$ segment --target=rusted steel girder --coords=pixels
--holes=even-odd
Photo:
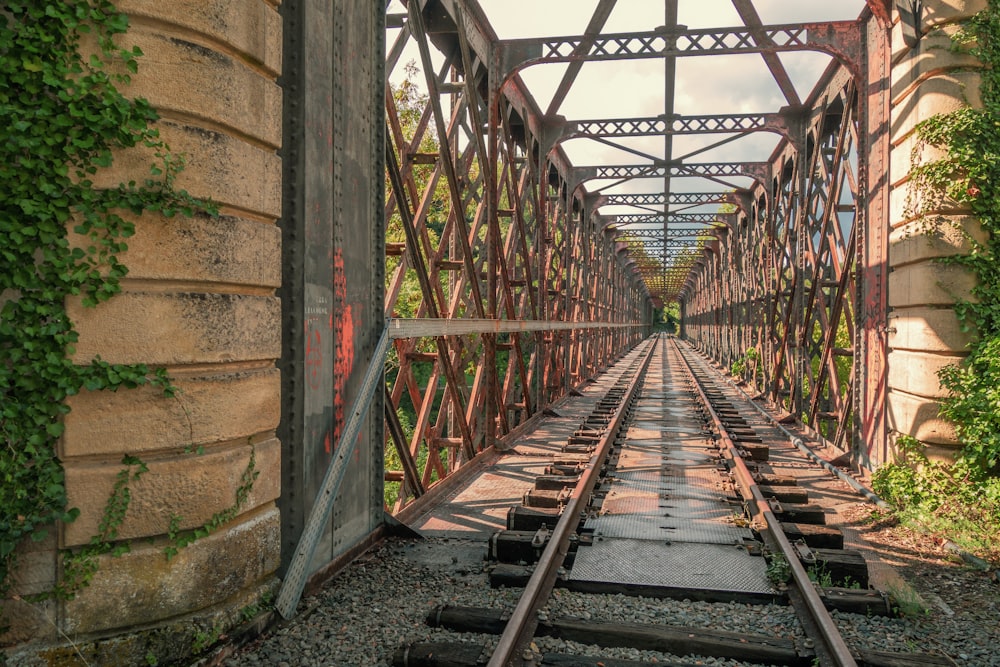
[[[857,257],[861,278],[858,285],[857,304],[858,338],[855,351],[854,398],[854,458],[867,465],[889,461],[887,400],[888,376],[888,225],[890,184],[889,178],[890,126],[890,49],[889,32],[891,25],[887,6],[884,15],[876,12],[877,1],[869,0],[868,4],[879,20],[869,22],[866,27],[865,65],[867,86],[860,92],[859,152],[868,158],[860,163],[858,179],[866,190],[865,205],[860,208]]]
[[[505,78],[530,65],[581,61],[604,61],[630,59],[761,53],[776,53],[794,51],[821,51],[834,56],[853,72],[861,72],[862,46],[860,21],[833,21],[782,25],[723,28],[661,30],[603,35],[592,41],[582,36],[504,40],[497,45],[501,70]]]
[[[876,17],[883,28],[890,29],[892,25],[892,0],[866,0],[867,6],[875,17]]]
[[[755,131],[767,131],[785,135],[789,130],[786,114],[780,113],[748,113],[744,114],[723,114],[683,116],[675,115],[668,120],[662,116],[613,119],[597,119],[566,121],[561,128],[560,139],[579,137],[625,137],[658,136],[666,134],[684,135],[726,133],[739,133]]]
[[[626,237],[640,239],[653,239],[661,241],[671,241],[675,239],[708,239],[714,236],[715,227],[679,228],[669,228],[666,233],[660,228],[639,228],[615,229],[616,234],[615,238],[620,240]]]
[[[452,59],[453,71],[436,73],[440,97],[451,95],[450,118],[430,104],[424,123],[455,133],[436,161],[420,154],[420,142],[393,136],[396,147],[409,146],[400,171],[438,169],[438,185],[407,188],[420,246],[451,279],[446,288],[431,287],[447,318],[477,313],[476,283],[488,318],[559,320],[617,318],[619,312],[645,313],[650,301],[684,294],[683,308],[705,349],[725,364],[756,352],[752,379],[776,402],[836,443],[876,442],[885,426],[876,406],[885,377],[866,368],[884,360],[884,276],[879,273],[885,201],[872,203],[878,184],[867,169],[870,154],[887,148],[874,107],[878,79],[871,40],[885,40],[884,25],[867,13],[860,20],[780,26],[762,26],[750,0],[733,0],[745,27],[695,30],[674,26],[643,33],[599,34],[613,2],[600,2],[583,36],[499,41],[474,1],[412,0],[426,14],[429,27],[404,26],[417,39],[430,40]],[[760,53],[790,107],[770,114],[675,117],[670,107],[659,117],[570,120],[555,116],[580,64],[589,61],[660,57],[670,66],[677,57]],[[454,365],[476,368],[466,412],[476,443],[483,444],[587,375],[592,348],[617,349],[624,337],[612,331],[606,339],[572,331],[519,336],[516,340],[463,337],[454,345]],[[769,162],[698,164],[687,159],[752,131],[777,131],[783,140]],[[809,50],[831,53],[839,63],[801,105],[775,54]],[[709,133],[731,135],[680,158],[668,149],[664,160],[609,140],[621,137],[664,135]],[[582,136],[634,153],[646,163],[578,168],[568,160],[560,142]],[[572,63],[558,93],[543,114],[517,75],[522,67],[540,63]],[[682,214],[668,209],[717,203],[711,193],[675,194],[668,187],[672,178],[700,177],[732,190],[733,214]],[[661,178],[668,194],[619,194],[609,188],[636,178]],[[646,212],[616,218],[611,229],[599,210],[608,205],[631,206]],[[694,235],[689,246],[671,239],[673,228],[709,228],[710,240]],[[449,184],[444,227],[434,220],[436,188]],[[410,366],[398,392],[426,398]],[[524,362],[501,367],[477,359],[512,353]],[[618,181],[588,193],[589,180]],[[417,344],[409,352],[418,365],[422,352]],[[426,419],[423,428],[449,429]],[[396,280],[393,295],[406,292]],[[468,239],[469,268],[462,239]]]
[[[474,3],[444,1],[435,4],[411,1],[398,37],[387,58],[387,70],[397,66],[404,42],[417,43],[426,97],[409,88],[386,87],[387,146],[386,253],[386,316],[439,321],[442,325],[415,329],[412,336],[396,339],[390,357],[387,420],[402,470],[387,470],[386,480],[402,483],[393,507],[398,509],[581,382],[642,338],[651,312],[650,297],[639,276],[602,225],[593,220],[579,194],[568,189],[560,171],[552,172],[545,152],[536,150],[543,143],[541,115],[529,100],[519,98],[517,81],[509,82],[502,97],[492,86],[490,59],[496,37]],[[444,65],[433,72],[429,50],[436,47],[445,53]],[[472,328],[447,325],[480,322]]]
[[[771,170],[775,177],[767,189],[755,184],[748,193],[749,208],[739,211],[726,229],[717,230],[717,240],[708,243],[681,287],[684,334],[725,368],[740,360],[744,378],[777,407],[795,416],[817,435],[849,453],[858,464],[884,460],[885,430],[886,275],[888,184],[888,35],[882,23],[870,16],[865,19],[864,77],[860,80],[847,69],[829,70],[806,103],[802,136],[778,147]]]
[[[761,183],[766,182],[770,176],[770,164],[766,162],[709,162],[707,163],[649,164],[621,165],[600,165],[575,167],[572,172],[573,182],[578,184],[595,179],[625,179],[662,177],[668,173],[672,177],[695,177],[708,178],[749,177]]]
[[[620,214],[616,216],[617,220],[616,225],[620,228],[627,226],[658,224],[662,225],[664,218],[669,222],[682,225],[702,225],[701,229],[706,229],[703,225],[710,225],[726,218],[727,214],[713,213],[650,213],[646,214]]]

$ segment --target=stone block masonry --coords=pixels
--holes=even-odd
[[[984,239],[978,221],[952,202],[942,202],[929,208],[920,204],[925,194],[915,190],[910,180],[912,166],[940,157],[937,149],[920,146],[915,127],[923,120],[967,106],[980,107],[978,61],[949,47],[962,22],[985,8],[985,0],[928,0],[923,3],[921,22],[922,39],[912,49],[904,45],[898,23],[893,32],[892,101],[891,214],[889,305],[889,375],[887,405],[890,432],[914,437],[930,446],[928,451],[933,457],[948,458],[958,445],[953,426],[938,416],[939,399],[943,397],[936,370],[963,360],[971,334],[961,331],[953,306],[960,299],[967,299],[975,283],[973,276],[959,266],[943,264],[938,259],[968,251],[968,238]]]
[[[61,575],[60,550],[85,545],[95,533],[124,456],[139,457],[149,470],[130,486],[131,502],[117,538],[130,541],[130,552],[121,557],[103,556],[91,583],[71,600],[30,606],[22,602],[5,612],[12,622],[3,643],[22,645],[13,662],[26,665],[58,655],[64,634],[83,647],[91,638],[129,647],[128,655],[174,661],[192,652],[191,631],[222,629],[272,585],[280,560],[280,444],[274,435],[280,418],[280,382],[276,362],[281,355],[281,308],[276,292],[281,283],[281,180],[282,92],[277,82],[281,70],[282,26],[277,0],[118,0],[117,7],[129,15],[130,28],[121,40],[144,51],[126,94],[148,99],[162,117],[156,126],[173,151],[187,161],[174,186],[215,202],[221,215],[168,218],[150,212],[135,219],[136,232],[121,260],[129,269],[121,294],[93,309],[69,302],[68,309],[80,335],[73,361],[85,364],[97,355],[111,363],[143,363],[166,368],[179,392],[171,399],[151,387],[115,392],[85,392],[72,398],[58,454],[64,465],[70,506],[81,509],[77,521],[60,527],[57,538],[29,546],[15,581],[15,592],[34,593],[51,588]],[[233,507],[252,453],[258,475],[235,518],[167,558],[171,531],[197,529]],[[98,175],[99,185],[146,179],[152,155],[138,148],[116,156],[113,166]]]

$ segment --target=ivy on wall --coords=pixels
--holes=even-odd
[[[972,291],[973,299],[957,303],[956,309],[961,321],[978,332],[965,364],[945,369],[941,376],[943,385],[952,393],[943,405],[942,414],[956,424],[963,447],[961,457],[972,466],[988,474],[1000,472],[1000,263],[1000,103],[1000,2],[990,0],[987,8],[972,19],[957,46],[966,48],[983,62],[981,87],[982,109],[963,109],[937,119],[930,119],[922,130],[926,142],[948,148],[948,156],[944,162],[953,165],[953,175],[945,181],[948,196],[969,206],[989,236],[983,244],[973,240],[971,252],[949,260],[970,270],[978,280]]]
[[[922,509],[925,516],[953,513],[956,498],[964,498],[965,513],[960,522],[971,520],[988,534],[1000,525],[1000,330],[1000,138],[1000,0],[989,0],[988,7],[969,20],[954,40],[954,48],[974,55],[982,62],[980,94],[983,108],[968,107],[927,119],[917,126],[918,139],[925,144],[945,150],[943,158],[913,167],[911,175],[922,204],[917,213],[929,212],[948,199],[968,209],[979,220],[987,239],[981,242],[967,235],[970,252],[940,260],[966,269],[977,278],[970,299],[960,301],[954,306],[963,327],[976,333],[967,358],[960,364],[947,367],[940,372],[941,385],[950,393],[941,405],[940,414],[954,423],[962,446],[954,466],[947,467],[930,463],[912,438],[901,439],[901,452],[915,467],[889,464],[877,470],[873,481],[878,492],[905,507]]]
[[[43,539],[53,522],[74,520],[79,511],[68,508],[63,469],[56,452],[68,397],[85,390],[115,390],[153,383],[173,392],[163,369],[152,370],[143,365],[112,365],[98,358],[83,366],[70,361],[78,336],[66,312],[66,299],[79,299],[90,308],[118,293],[127,268],[118,260],[135,228],[125,216],[151,210],[169,216],[212,208],[172,186],[183,161],[172,155],[152,125],[158,115],[146,100],[126,98],[120,91],[136,71],[140,49],[119,47],[116,37],[126,31],[129,21],[107,0],[6,0],[0,14],[0,187],[0,348],[0,593],[8,587],[17,545],[25,538]],[[112,164],[116,150],[143,148],[155,156],[148,178],[97,188],[94,175]]]

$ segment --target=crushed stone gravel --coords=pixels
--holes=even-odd
[[[297,616],[221,662],[226,667],[273,665],[280,667],[390,667],[394,651],[404,643],[442,639],[484,644],[491,649],[497,638],[485,635],[459,634],[429,627],[424,621],[431,609],[444,604],[512,609],[519,589],[489,589],[484,543],[458,539],[390,540],[354,562],[315,595],[302,601]],[[850,644],[879,651],[925,651],[947,655],[958,665],[973,667],[1000,667],[1000,586],[984,573],[954,562],[946,551],[889,522],[871,523],[872,510],[860,504],[854,515],[866,538],[890,557],[894,549],[902,550],[907,561],[900,570],[926,606],[911,609],[909,617],[891,618],[834,613]],[[544,612],[553,616],[572,616],[612,622],[648,622],[757,633],[766,627],[776,636],[794,638],[803,633],[789,607],[642,598],[619,595],[588,595],[557,589]],[[701,664],[722,667],[748,667],[748,662],[581,645],[541,636],[535,642],[538,650],[646,661],[651,664]]]

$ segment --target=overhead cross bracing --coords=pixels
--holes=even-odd
[[[388,4],[387,162],[388,168],[387,317],[553,320],[576,323],[566,330],[399,339],[390,405],[412,404],[417,421],[399,456],[416,458],[424,446],[434,455],[419,480],[403,480],[412,495],[560,395],[641,331],[609,326],[643,322],[652,309],[679,302],[686,333],[722,364],[730,364],[755,349],[772,398],[830,440],[846,446],[867,434],[863,458],[877,451],[885,419],[863,397],[885,380],[878,333],[861,342],[862,322],[885,314],[878,243],[870,221],[884,201],[867,162],[886,148],[878,129],[885,122],[884,91],[871,83],[886,54],[887,6],[878,0],[809,1],[755,5],[751,0],[703,3],[638,1],[396,0]]]

